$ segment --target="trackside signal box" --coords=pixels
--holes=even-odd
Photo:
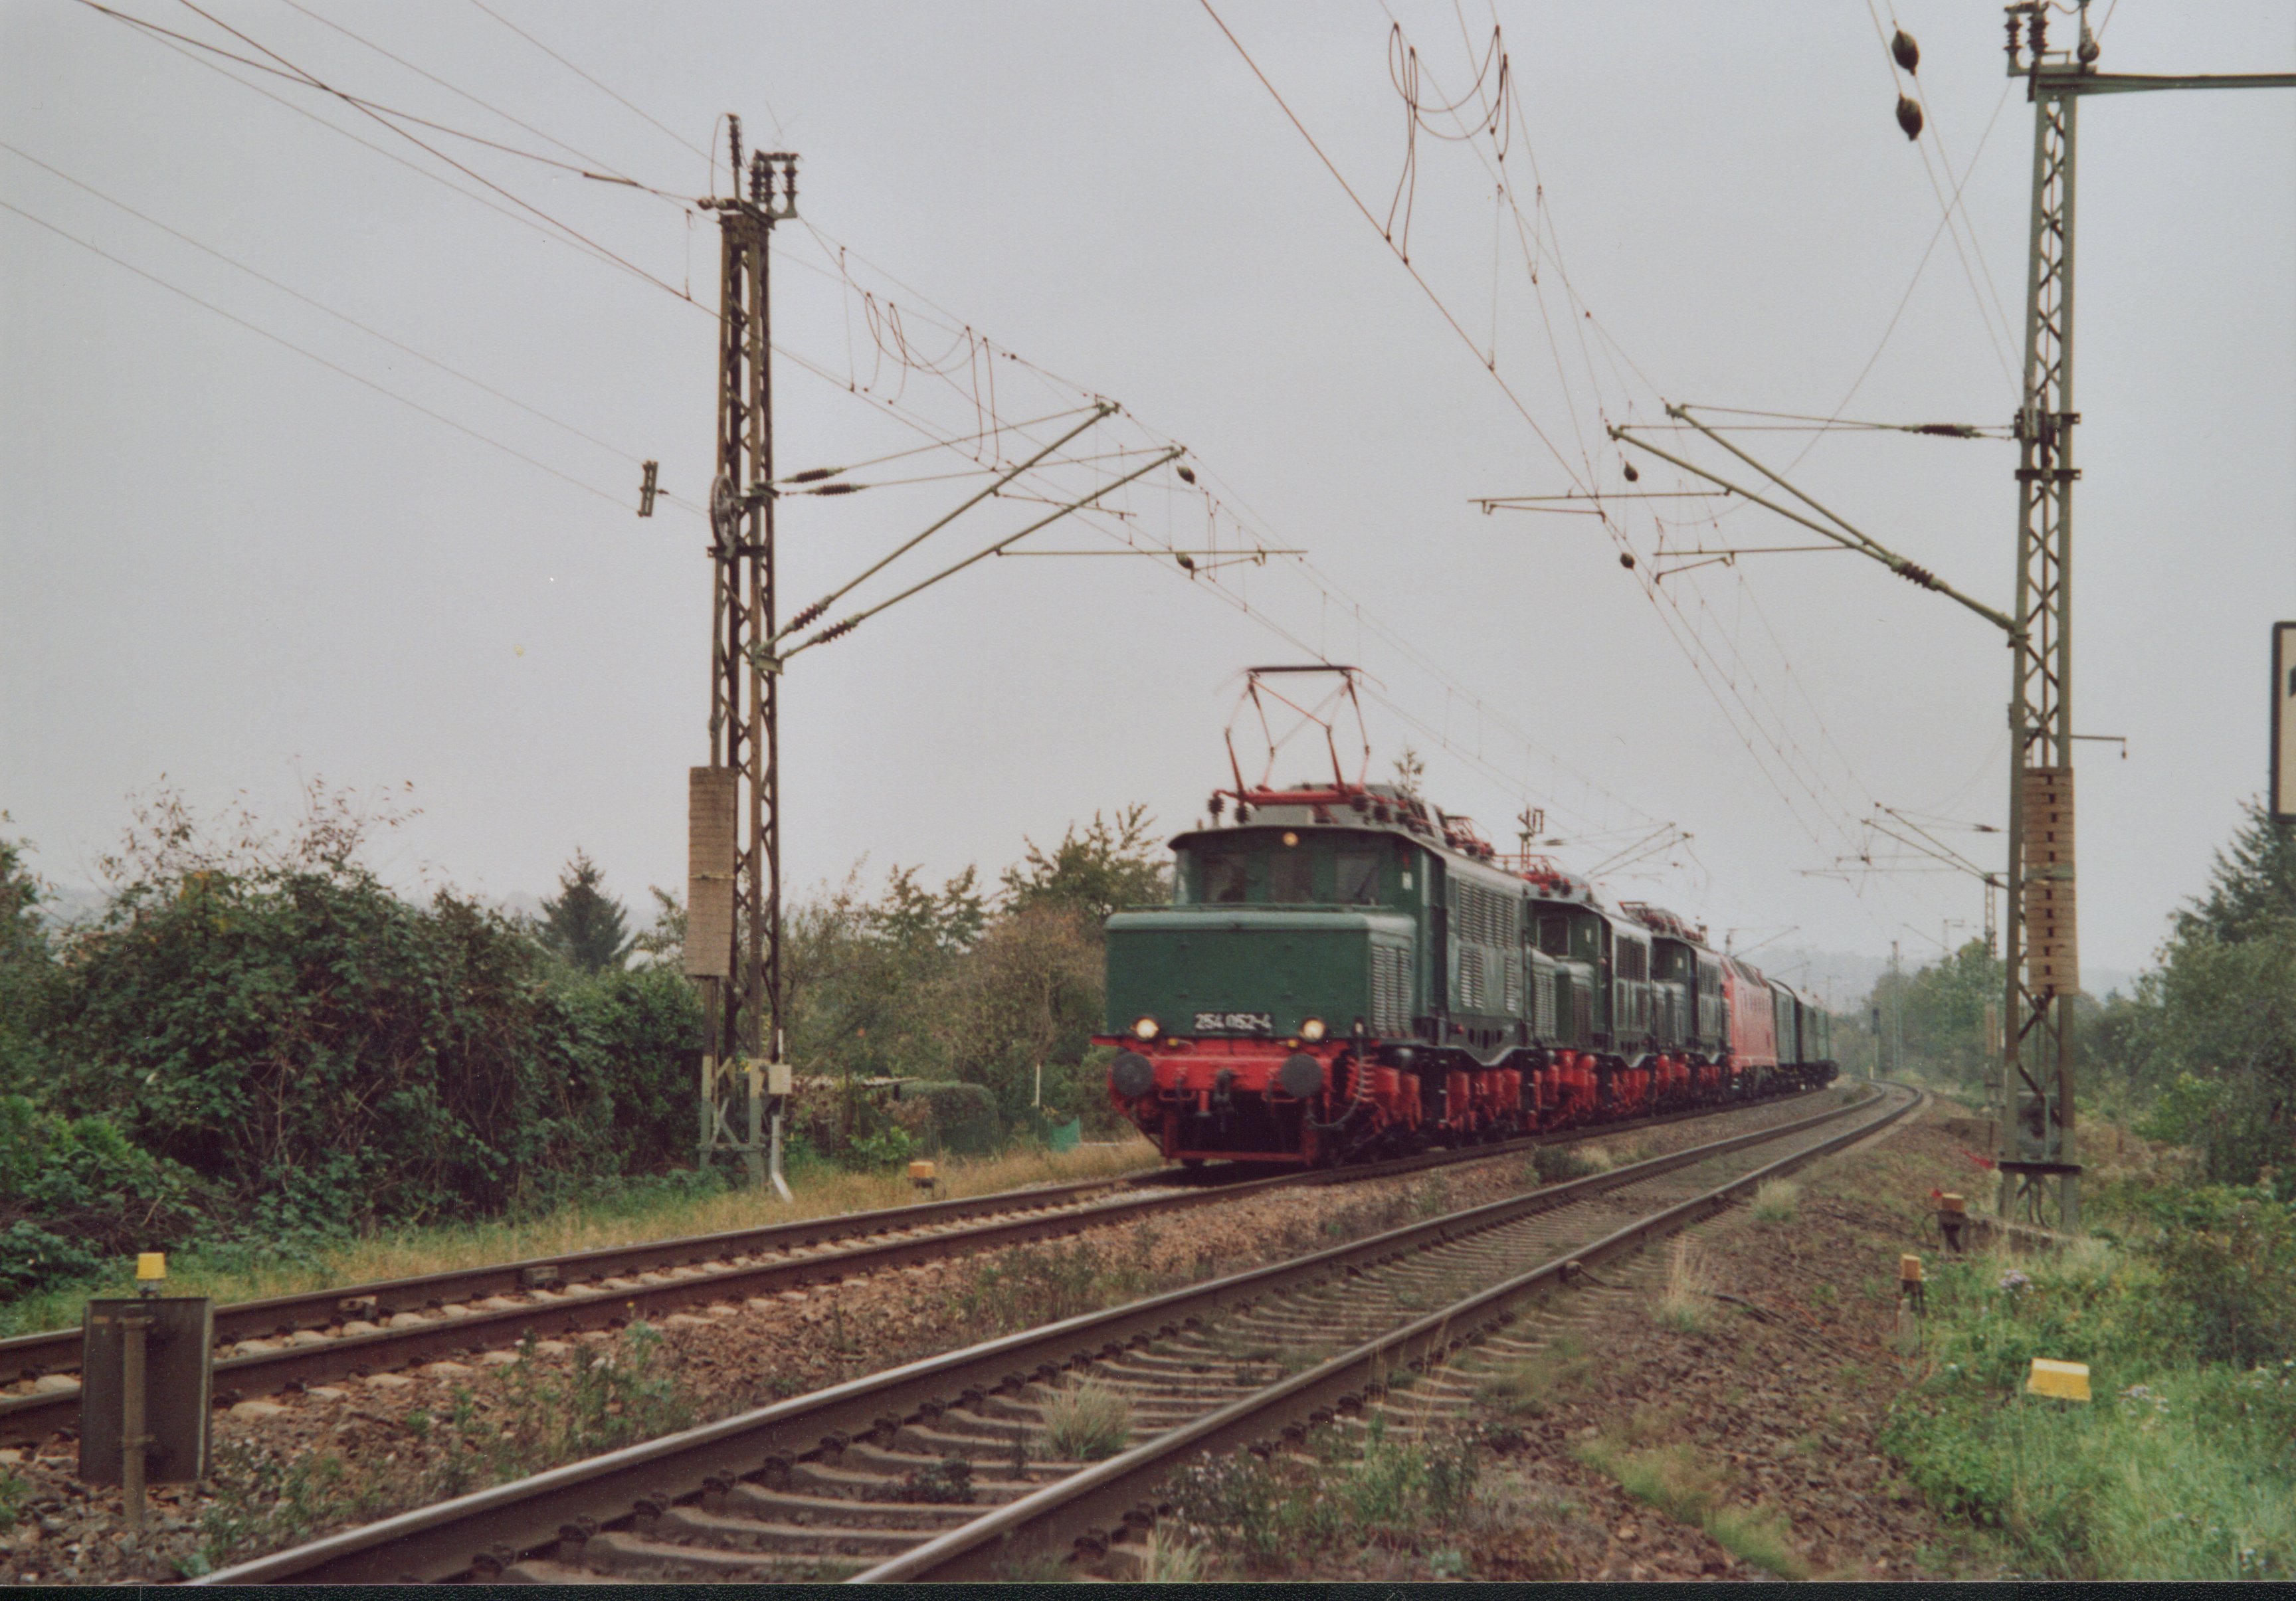
[[[89,1300],[85,1309],[78,1474],[83,1482],[102,1485],[123,1483],[127,1426],[130,1412],[140,1411],[144,1444],[142,1480],[146,1483],[193,1482],[205,1476],[208,1466],[214,1332],[213,1302],[209,1299],[147,1297]],[[141,1342],[141,1360],[132,1361],[130,1345]]]

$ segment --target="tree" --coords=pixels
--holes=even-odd
[[[2251,798],[2242,807],[2247,819],[2227,849],[2217,852],[2208,891],[2176,915],[2176,932],[2182,940],[2203,936],[2231,944],[2260,938],[2286,938],[2296,932],[2296,830],[2283,830],[2267,815],[2261,804]]]
[[[1046,1107],[1057,1112],[1080,1109],[1075,1071],[1102,1021],[1103,976],[1098,932],[1076,908],[1046,899],[1026,906],[996,920],[950,980],[946,1022],[949,1054],[960,1079],[986,1086],[996,1097],[1008,1124],[1023,1117],[1035,1096],[1037,1071],[1043,1067]]]
[[[560,879],[560,895],[545,902],[540,937],[545,946],[578,970],[590,973],[621,969],[633,946],[626,929],[627,915],[622,904],[602,892],[603,874],[579,849]]]
[[[2226,849],[2218,850],[2206,891],[2176,913],[2156,970],[2140,977],[2134,995],[2106,1008],[2097,1042],[2120,1056],[2115,1065],[2130,1088],[2152,1100],[2151,1134],[2196,1148],[2211,1179],[2237,1184],[2255,1182],[2267,1169],[2296,1173],[2296,841],[2281,833],[2252,800],[2243,807],[2246,820]]]
[[[1982,1080],[1987,1059],[1984,1021],[1987,1007],[2001,1005],[2006,979],[2001,960],[1988,951],[1982,940],[1971,940],[1945,960],[1917,971],[1905,981],[1902,995],[1905,1045],[1910,1057],[1969,1082]],[[1884,1008],[1885,1029],[1894,1015]]]
[[[688,926],[688,914],[679,896],[659,886],[649,886],[656,905],[656,919],[651,928],[633,938],[632,950],[649,958],[649,965],[674,969],[681,967]]]
[[[38,1043],[39,1024],[59,973],[40,908],[46,891],[25,862],[23,842],[0,836],[0,1092],[11,1088],[36,1089],[47,1076],[41,1064]],[[0,826],[12,820],[0,811]]]
[[[1154,835],[1154,823],[1143,804],[1119,810],[1112,822],[1097,812],[1080,834],[1073,824],[1050,854],[1027,841],[1025,860],[1005,871],[1001,881],[1008,914],[1046,905],[1068,909],[1085,918],[1095,932],[1115,910],[1166,900],[1169,893],[1168,868],[1163,847]]]
[[[1394,762],[1394,778],[1396,790],[1405,800],[1421,800],[1425,773],[1425,763],[1415,749],[1406,745],[1402,753]]]

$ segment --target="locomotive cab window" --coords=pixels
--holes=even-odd
[[[1347,905],[1375,905],[1381,903],[1380,857],[1369,852],[1342,851],[1336,857],[1336,901]]]
[[[1547,955],[1558,957],[1566,957],[1570,955],[1569,941],[1569,918],[1562,913],[1545,913],[1538,918],[1538,937],[1539,948]]]
[[[1314,857],[1301,847],[1277,848],[1268,858],[1268,900],[1277,904],[1301,904],[1313,902],[1317,899],[1313,889]]]
[[[1247,859],[1240,855],[1226,853],[1205,854],[1199,858],[1199,877],[1201,901],[1208,904],[1240,904],[1247,899]]]

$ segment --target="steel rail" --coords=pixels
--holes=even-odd
[[[1016,1244],[1140,1215],[1289,1186],[1348,1185],[1792,1101],[1792,1094],[1717,1107],[1704,1106],[1620,1123],[1581,1125],[1492,1145],[1445,1149],[1358,1167],[1283,1171],[1273,1175],[1204,1176],[1171,1168],[591,1250],[235,1303],[216,1309],[217,1349],[327,1328],[351,1318],[370,1322],[519,1293],[537,1300],[403,1326],[222,1357],[216,1362],[217,1405],[257,1393],[353,1376],[557,1334],[622,1325],[645,1311],[666,1312],[734,1294],[750,1296],[942,1258],[957,1252]],[[82,1331],[68,1327],[0,1340],[0,1383],[78,1371]],[[35,1444],[77,1421],[76,1389],[0,1396],[0,1445]],[[717,1262],[729,1265],[660,1283],[603,1289],[597,1281]],[[1076,1204],[1093,1192],[1168,1186],[1174,1193]],[[742,1258],[855,1240],[843,1249],[757,1263]],[[983,1218],[988,1223],[872,1244],[873,1237]]]
[[[372,1318],[589,1279],[600,1279],[908,1229],[1015,1209],[1066,1205],[1095,1191],[1177,1179],[1178,1169],[1165,1168],[1141,1174],[1122,1174],[706,1234],[616,1245],[232,1303],[216,1309],[217,1345],[328,1326],[349,1317]],[[0,1339],[0,1383],[78,1369],[81,1331],[74,1326]]]
[[[853,1577],[856,1583],[982,1580],[1000,1577],[1004,1565],[1057,1551],[1062,1533],[1086,1523],[1071,1548],[1094,1556],[1106,1553],[1113,1529],[1150,1527],[1158,1510],[1146,1496],[1191,1455],[1232,1450],[1357,1409],[1398,1370],[1422,1371],[1487,1332],[1516,1320],[1519,1304],[1596,1266],[1727,1209],[1733,1199],[1787,1171],[1879,1132],[1920,1104],[1920,1094],[1908,1092],[1900,1104],[1866,1122],[1619,1228],[1589,1244],[1460,1300],[1349,1351],[1004,1507]]]
[[[709,1488],[762,1474],[769,1483],[801,1457],[838,1455],[856,1440],[892,1437],[906,1421],[933,1416],[947,1405],[1054,1376],[1069,1366],[1122,1352],[1289,1288],[1376,1264],[1851,1115],[1883,1098],[1879,1091],[1856,1103],[1400,1227],[1362,1240],[941,1354],[723,1420],[406,1513],[217,1572],[193,1582],[203,1584],[437,1581],[500,1570],[521,1553],[551,1546],[569,1530],[628,1518],[640,1501],[660,1508],[702,1495]]]

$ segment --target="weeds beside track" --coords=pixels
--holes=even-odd
[[[885,1556],[870,1578],[1012,1577],[1047,1553],[1064,1555],[1080,1530],[1103,1550],[1149,1489],[1183,1458],[1364,1407],[1377,1414],[1387,1391],[1575,1270],[1726,1203],[1734,1190],[1866,1133],[1911,1105],[1905,1104],[1829,1138],[1818,1127],[1873,1111],[1875,1099],[1400,1228],[1357,1243],[974,1346],[415,1512],[216,1573],[211,1582],[346,1581],[469,1577],[575,1578],[594,1569],[657,1578],[826,1578]],[[1135,1432],[1153,1437],[1098,1465],[1050,1456],[1047,1422],[1087,1380],[1124,1395]],[[1690,1170],[1778,1141],[1792,1146],[1786,1155],[1710,1189]]]
[[[1278,1186],[1357,1182],[1620,1134],[1757,1106],[1790,1104],[1800,1096],[1784,1096],[1421,1154],[1359,1167],[1260,1174],[1242,1166],[1189,1173],[1168,1168],[735,1230],[590,1250],[218,1307],[215,1396],[218,1405],[288,1387],[316,1384],[627,1323],[688,1308],[758,1296],[965,1252],[1053,1237],[1109,1222]],[[77,1424],[79,1330],[64,1328],[0,1341],[0,1383],[17,1380],[20,1393],[0,1396],[0,1445],[34,1444]]]

